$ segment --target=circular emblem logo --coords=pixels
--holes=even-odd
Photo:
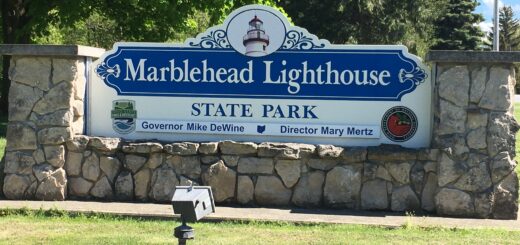
[[[401,106],[397,106],[389,109],[383,116],[381,126],[384,133],[386,137],[395,142],[403,142],[408,140],[416,134],[418,124],[416,115],[413,111],[406,107]]]

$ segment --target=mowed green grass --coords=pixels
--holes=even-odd
[[[513,231],[482,229],[467,229],[421,228],[414,225],[396,228],[388,228],[375,226],[314,224],[296,224],[272,222],[198,222],[190,225],[195,229],[196,237],[187,244],[341,244],[492,244],[514,244],[520,242],[520,231]],[[0,244],[152,244],[177,244],[172,234],[173,228],[181,224],[177,221],[171,220],[148,220],[101,215],[87,216],[83,215],[75,216],[57,211],[44,212],[40,211],[36,213],[27,210],[20,214],[5,214],[0,217]]]

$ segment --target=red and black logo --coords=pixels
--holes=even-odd
[[[387,138],[395,142],[403,142],[408,140],[416,134],[418,124],[416,115],[413,111],[406,107],[400,106],[396,106],[388,110],[383,116],[381,126],[383,131]]]

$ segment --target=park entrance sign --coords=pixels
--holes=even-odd
[[[269,7],[258,5],[250,5],[238,9],[229,15],[222,25],[213,27],[182,44],[134,43],[118,43],[92,66],[88,89],[87,114],[87,133],[91,135],[118,137],[134,140],[201,141],[213,141],[217,140],[295,142],[349,146],[367,146],[385,144],[400,144],[407,147],[428,147],[431,139],[432,103],[432,91],[429,70],[416,56],[409,54],[404,46],[334,45],[309,33],[305,29],[291,25],[279,11]]]

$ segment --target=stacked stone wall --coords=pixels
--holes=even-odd
[[[5,165],[3,170],[5,174],[3,191],[5,196],[10,199],[31,199],[64,200],[67,194],[66,190],[67,176],[63,167],[65,163],[65,143],[72,138],[74,134],[81,134],[83,130],[83,105],[86,81],[84,58],[12,57],[9,74],[11,79],[11,84],[9,98],[9,110],[7,132],[7,143],[5,151]]]
[[[519,127],[513,116],[513,103],[514,71],[511,64],[493,63],[457,63],[433,62],[433,133],[431,149],[409,149],[387,145],[375,147],[344,147],[287,143],[219,142],[130,142],[115,138],[83,136],[86,57],[76,56],[14,56],[12,60],[10,74],[12,82],[9,98],[10,107],[5,158],[3,192],[8,199],[62,200],[69,199],[138,201],[168,203],[177,185],[211,185],[217,204],[346,208],[362,210],[425,211],[441,215],[509,219],[516,219],[518,208],[518,179],[515,173],[515,134]]]
[[[433,147],[442,149],[439,161],[438,190],[436,197],[437,213],[444,215],[459,215],[483,217],[508,218],[518,210],[518,179],[514,171],[516,166],[515,157],[515,134],[519,127],[513,115],[514,81],[515,76],[513,67],[509,64],[488,64],[484,63],[470,64],[446,63],[437,65],[437,74],[435,86],[434,106],[435,110],[433,140]]]
[[[230,141],[199,143],[184,142],[167,144],[122,142],[118,139],[81,136],[77,136],[67,143],[67,157],[65,167],[68,177],[69,198],[111,200],[169,202],[176,185],[211,185],[216,203],[235,203],[247,205],[287,206],[349,208],[353,209],[402,211],[409,210],[422,210],[433,211],[436,180],[438,150],[410,150],[393,146],[362,148],[345,148],[325,145],[237,142]]]

